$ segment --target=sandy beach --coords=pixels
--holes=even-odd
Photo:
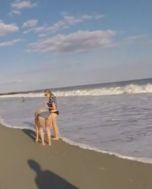
[[[83,189],[152,189],[152,165],[118,158],[114,156],[83,149],[67,144],[60,140],[59,142],[53,141],[52,145],[51,147],[47,146],[44,147],[39,144],[35,143],[33,139],[34,133],[29,130],[23,130],[7,128],[3,126],[0,126],[0,147],[1,151],[0,160],[0,189],[5,189],[74,189],[78,188]]]

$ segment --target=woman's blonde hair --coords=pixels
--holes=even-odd
[[[44,93],[46,93],[50,95],[50,97],[55,95],[53,93],[50,89],[46,89],[45,88]]]

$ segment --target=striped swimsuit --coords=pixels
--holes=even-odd
[[[58,110],[54,112],[51,112],[51,111],[53,107],[53,102],[57,108],[57,103],[56,98],[57,97],[53,96],[49,98],[49,102],[47,103],[48,107],[50,113],[57,113],[55,114],[59,115],[59,111]]]

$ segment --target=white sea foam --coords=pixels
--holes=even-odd
[[[109,151],[101,150],[97,148],[93,147],[90,146],[85,144],[79,143],[77,143],[67,138],[63,137],[61,137],[62,140],[67,143],[73,146],[75,146],[79,147],[83,149],[89,150],[101,153],[111,155],[118,157],[122,159],[127,159],[133,161],[137,161],[139,162],[152,164],[152,158],[137,157],[133,157],[124,155],[117,153]]]
[[[20,129],[22,127],[17,126],[13,126],[5,122],[6,121],[2,118],[0,118],[0,124],[6,127],[11,128]]]
[[[129,84],[129,85],[122,86],[108,87],[96,88],[90,89],[86,89],[68,90],[57,90],[54,92],[56,96],[61,97],[78,96],[97,96],[110,95],[114,95],[131,94],[135,94],[148,93],[152,93],[152,84],[138,85],[133,84]],[[0,98],[13,97],[43,97],[43,93],[39,93],[41,92],[37,93],[24,93],[8,95],[1,95]]]
[[[64,91],[57,91],[56,94],[58,96],[95,96],[110,95],[114,95],[129,94],[133,94],[148,93],[152,93],[152,84],[141,85],[137,85],[131,84],[130,85],[122,86],[111,87],[107,87],[91,89],[82,89],[78,90]]]

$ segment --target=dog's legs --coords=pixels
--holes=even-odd
[[[41,140],[42,145],[45,145],[44,136],[44,128],[41,124],[40,122],[40,118],[38,114],[35,119],[36,131],[36,137],[35,141],[38,142],[39,139],[39,135]]]

